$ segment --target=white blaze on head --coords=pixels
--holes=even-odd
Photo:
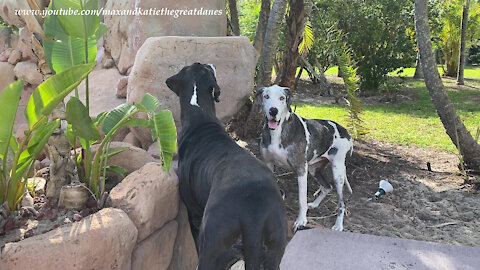
[[[208,64],[212,69],[214,73],[215,78],[216,76],[216,69],[214,65],[212,64]]]
[[[199,107],[197,99],[197,87],[195,83],[194,85],[193,92],[190,103],[192,106],[196,106]]]
[[[276,85],[264,88],[263,95],[263,100],[264,110],[269,121],[270,120],[274,120],[279,121],[284,118],[288,115],[289,111],[287,104],[287,95],[283,87]],[[271,116],[269,111],[273,108],[278,110],[276,117]]]

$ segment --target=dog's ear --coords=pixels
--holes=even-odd
[[[220,102],[219,97],[221,93],[220,87],[218,85],[216,81],[216,79],[213,86],[213,97],[215,101],[216,102]]]
[[[257,89],[254,99],[254,105],[253,105],[256,112],[260,113],[263,109],[263,96],[264,88],[261,88]]]
[[[283,89],[286,96],[286,103],[287,107],[289,110],[289,112],[292,112],[291,105],[291,93],[290,89],[285,87],[284,89]]]
[[[178,97],[179,95],[179,91],[182,79],[181,81],[181,78],[180,73],[170,77],[166,80],[166,84],[170,90],[171,89]]]

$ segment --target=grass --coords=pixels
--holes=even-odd
[[[480,79],[480,67],[474,66],[466,66],[464,72],[464,77],[467,78]],[[401,68],[388,74],[390,76],[414,77],[413,76],[415,72],[415,68]],[[442,66],[438,65],[438,71],[442,76],[443,72]]]
[[[369,133],[365,136],[383,141],[396,143],[404,145],[414,145],[426,147],[432,147],[451,152],[457,152],[455,147],[448,136],[436,112],[423,82],[409,80],[402,85],[402,91],[406,91],[415,97],[414,101],[408,101],[396,104],[377,104],[364,106],[363,121]],[[460,117],[470,132],[474,135],[480,123],[480,81],[466,81],[471,88],[454,89],[455,81],[451,80],[446,80],[447,91]],[[297,113],[308,118],[331,119],[343,125],[347,125],[347,109],[341,106],[333,105],[297,104]],[[470,70],[471,74],[480,73],[480,68]]]

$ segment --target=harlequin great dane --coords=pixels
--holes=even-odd
[[[268,167],[273,171],[276,165],[292,170],[297,173],[299,192],[299,214],[294,224],[294,230],[305,228],[307,221],[307,208],[316,208],[332,189],[331,184],[323,178],[322,173],[327,164],[331,162],[334,181],[338,196],[338,213],[336,222],[332,229],[342,231],[345,206],[343,199],[343,187],[345,183],[350,193],[352,191],[346,175],[345,158],[353,152],[353,141],[346,129],[333,121],[303,118],[291,111],[291,94],[288,88],[273,85],[273,86],[259,89],[256,94],[255,101],[257,108],[265,112],[266,122],[262,131],[261,144],[261,153]],[[321,192],[314,202],[307,204],[307,177],[310,173],[321,185]]]
[[[198,270],[229,269],[238,259],[245,258],[245,269],[250,270],[267,269],[278,270],[285,249],[287,233],[286,217],[282,198],[273,174],[265,165],[246,150],[237,145],[225,131],[223,126],[216,117],[214,101],[219,102],[220,89],[217,84],[214,66],[196,63],[185,67],[177,74],[167,79],[166,83],[170,89],[178,95],[180,100],[182,128],[179,137],[178,155],[179,159],[178,170],[180,194],[188,210],[189,221],[199,256]]]

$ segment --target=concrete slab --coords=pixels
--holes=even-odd
[[[337,270],[348,269],[363,270],[382,269],[449,270],[471,270],[480,269],[480,248],[448,245],[396,238],[384,237],[320,229],[312,229],[297,232],[286,248],[280,269],[287,270],[333,269]]]

